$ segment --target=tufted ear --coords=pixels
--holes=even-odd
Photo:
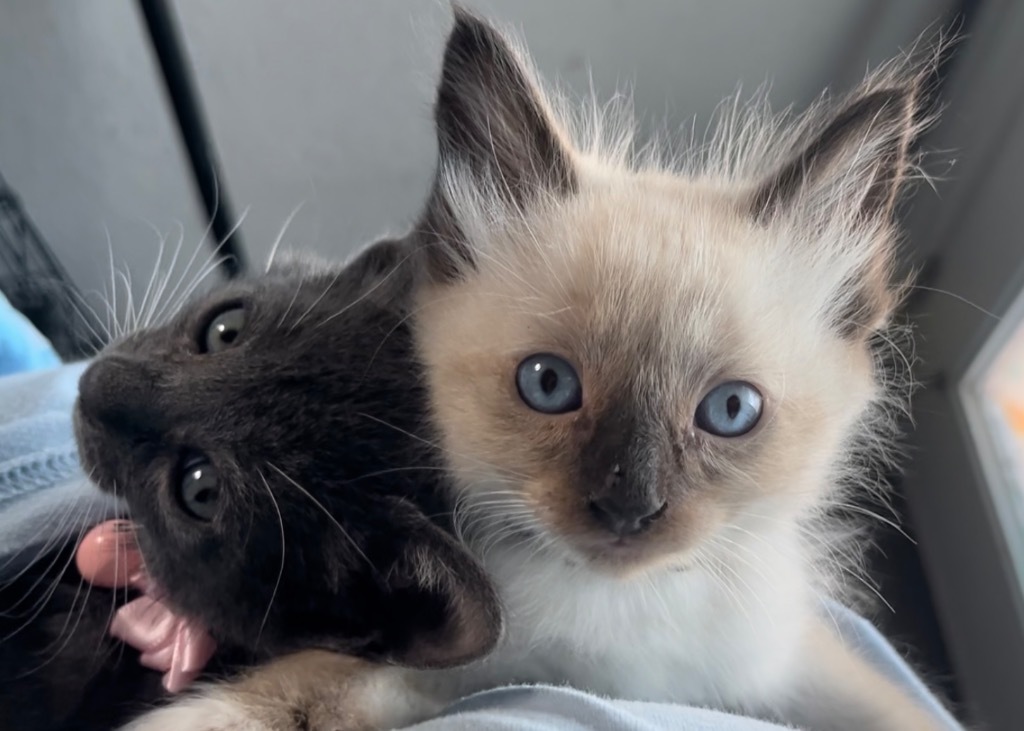
[[[808,116],[787,157],[755,187],[748,204],[755,219],[765,225],[779,219],[794,221],[814,238],[815,232],[828,230],[830,236],[852,234],[848,239],[862,249],[850,258],[859,262],[836,295],[836,327],[845,338],[869,336],[887,323],[900,297],[892,282],[895,266],[895,214],[898,203],[917,169],[916,142],[933,119],[930,83],[940,49],[922,62],[909,63],[876,74],[843,100]]]
[[[862,219],[890,218],[902,192],[915,167],[914,144],[928,123],[927,74],[921,69],[912,69],[905,73],[866,83],[800,136],[790,157],[758,186],[751,200],[751,209],[758,219],[763,220],[807,206],[819,209],[833,207],[836,215],[854,214]]]
[[[457,276],[462,268],[473,264],[472,242],[465,240],[451,196],[453,186],[470,188],[499,199],[500,204],[521,210],[538,196],[557,196],[570,193],[577,187],[570,147],[529,67],[498,30],[456,5],[454,24],[446,45],[434,112],[438,144],[438,173],[421,228],[429,233],[431,271],[444,277]]]

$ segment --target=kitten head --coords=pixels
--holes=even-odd
[[[727,114],[711,144],[675,166],[627,154],[628,132],[609,147],[596,138],[609,121],[596,114],[589,125],[572,125],[555,111],[558,101],[544,93],[524,57],[498,30],[459,10],[446,50],[435,113],[439,140],[439,170],[419,235],[427,280],[419,289],[418,339],[428,371],[434,416],[468,507],[566,549],[576,558],[613,571],[690,562],[747,523],[789,520],[815,510],[835,487],[857,444],[869,440],[886,389],[873,346],[888,325],[902,290],[894,282],[894,209],[914,167],[912,145],[923,126],[925,69],[908,65],[885,68],[844,99],[827,101],[790,123],[757,110]]]
[[[107,348],[82,375],[75,422],[84,468],[100,486],[127,501],[148,572],[174,608],[202,621],[222,644],[262,654],[314,647],[339,649],[416,665],[446,665],[486,652],[501,631],[496,600],[479,567],[427,516],[438,512],[430,454],[413,435],[422,429],[424,398],[401,305],[404,252],[397,243],[381,242],[343,269],[289,262],[254,280],[237,282],[186,307],[166,325],[144,329]]]

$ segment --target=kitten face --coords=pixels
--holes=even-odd
[[[837,471],[883,395],[868,339],[885,325],[899,294],[890,284],[894,188],[902,183],[913,122],[915,77],[883,88],[887,100],[878,101],[873,85],[859,91],[835,113],[807,119],[795,130],[750,146],[752,159],[683,174],[626,164],[573,145],[521,59],[494,29],[461,12],[449,42],[437,108],[441,158],[434,198],[424,216],[432,233],[422,247],[432,279],[421,291],[418,328],[437,423],[468,504],[513,506],[501,520],[552,539],[575,556],[615,572],[663,564],[686,565],[721,540],[723,526],[792,518],[812,508],[836,483]]]
[[[370,249],[348,268],[318,268],[295,262],[249,282],[236,283],[192,305],[166,325],[140,332],[109,348],[83,373],[75,424],[84,466],[100,486],[126,498],[148,571],[179,612],[201,619],[220,642],[264,654],[312,646],[348,650],[419,664],[448,664],[486,649],[501,630],[493,594],[474,563],[426,515],[438,512],[430,454],[413,435],[422,429],[423,394],[402,316],[398,245],[385,242]],[[436,580],[442,567],[448,582]]]
[[[614,565],[685,553],[741,511],[789,512],[807,503],[811,486],[826,482],[833,455],[875,391],[871,361],[863,344],[846,342],[817,317],[820,303],[801,298],[800,281],[814,279],[815,270],[791,271],[771,252],[774,243],[730,212],[734,204],[720,195],[681,185],[652,191],[640,177],[621,188],[610,185],[530,220],[530,229],[505,233],[510,240],[488,242],[496,249],[515,247],[517,255],[481,260],[474,274],[430,296],[421,319],[421,344],[431,369],[434,404],[457,472],[479,475],[478,459],[496,467],[498,475],[527,474],[521,485],[524,498],[542,525],[591,558]],[[572,364],[582,386],[581,408],[564,414],[548,415],[525,404],[515,383],[519,364],[535,353],[554,353]],[[698,404],[717,386],[735,381],[751,383],[763,398],[763,412],[751,432],[732,438],[713,435],[695,425]],[[624,506],[663,514],[637,534],[616,534],[595,513],[593,502],[619,495]],[[470,479],[469,490],[489,490],[488,482]],[[549,246],[540,251],[533,237]]]

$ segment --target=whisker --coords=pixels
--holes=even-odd
[[[948,296],[970,307],[992,319],[998,322],[1002,320],[1002,318],[968,299],[951,291],[917,284],[911,284],[909,288]]]
[[[108,312],[112,313],[113,319],[113,330],[116,337],[120,337],[121,334],[118,329],[117,318],[117,278],[115,274],[115,267],[114,263],[112,238],[109,230],[105,224],[104,229],[107,242],[112,291],[110,296]]]
[[[84,577],[80,577],[74,596],[63,625],[54,640],[39,652],[44,654],[51,650],[49,657],[32,669],[24,672],[20,677],[25,677],[44,668],[58,658],[73,638],[87,610],[89,598],[93,588],[92,582],[86,582]],[[75,546],[79,543],[84,535],[96,520],[96,509],[94,505],[84,516],[76,539]],[[75,618],[73,624],[70,622],[73,614]],[[85,589],[84,597],[82,595],[83,585]],[[80,605],[79,596],[82,596]],[[67,636],[63,637],[66,630]]]
[[[135,316],[134,307],[134,301],[130,277],[127,272],[121,271],[120,268],[117,272],[117,276],[123,283],[125,290],[124,334],[134,331],[136,328],[134,320]]]
[[[287,332],[292,333],[295,329],[310,313],[330,291],[344,272],[345,268],[339,268],[331,280],[326,286],[323,291],[296,320],[292,323]]]
[[[66,504],[56,519],[54,528],[44,541],[42,545],[37,548],[35,557],[27,561],[25,566],[0,584],[0,588],[8,587],[30,570],[60,542],[66,526],[73,521],[75,513],[83,498],[78,496]],[[0,570],[5,570],[13,563],[21,557],[24,551],[31,547],[27,546],[12,553],[0,566]]]
[[[159,242],[157,256],[156,260],[140,305],[140,314],[143,327],[147,327],[151,322],[153,311],[154,297],[163,259],[167,239],[166,235],[161,235]]]
[[[73,531],[64,529],[75,523],[74,510],[68,509],[59,525],[54,531],[54,536],[48,539],[37,552],[35,557],[12,576],[0,584],[0,588],[6,588],[10,586],[40,563],[48,553],[53,552],[53,557],[43,571],[43,575],[52,570],[60,560],[60,554],[65,550],[72,535]],[[44,577],[40,576],[29,588],[25,595],[8,607],[0,615],[5,616],[17,616],[9,613],[19,607],[37,587]],[[8,559],[8,563],[14,560],[17,554]]]
[[[327,317],[318,323],[314,328],[319,328],[334,319],[340,316],[361,302],[369,296],[385,283],[400,270],[402,264],[410,258],[411,254],[408,254],[393,266],[391,270],[368,290],[337,312]]]
[[[419,436],[372,415],[364,412],[360,412],[356,415],[369,419],[394,430],[424,444],[461,458],[473,461],[490,469],[494,469],[520,479],[525,480],[529,479],[528,475],[517,473],[513,471],[493,465],[469,455],[461,454],[448,449],[437,443]]]
[[[182,224],[179,230],[179,236],[174,253],[166,269],[162,275],[153,299],[152,311],[149,317],[149,322],[159,322],[159,314],[157,308],[162,306],[165,301],[164,297],[178,262],[184,243],[185,230]]]
[[[212,274],[218,271],[223,262],[229,258],[225,256],[220,256],[215,258],[212,254],[208,261],[196,275],[192,282],[184,292],[178,297],[178,302],[169,308],[168,317],[178,313],[184,305],[188,302],[192,295],[207,278]]]
[[[304,283],[302,279],[300,278],[290,301],[277,323],[277,327],[282,327],[296,301]]]
[[[209,233],[208,227],[199,244],[195,247],[175,285],[167,295],[165,303],[154,317],[158,323],[167,311],[175,312],[179,304],[188,294],[177,295],[190,272],[200,251],[204,246],[206,238]],[[243,223],[249,211],[248,207],[243,210],[238,219],[226,235],[224,240],[219,241],[200,266],[199,272],[205,270],[212,260],[218,256],[225,242]],[[192,285],[186,285],[186,292],[191,293],[194,289],[194,279]]]
[[[60,579],[68,569],[74,559],[74,551],[71,551],[67,559],[63,564],[51,585],[43,592],[44,596],[39,599],[29,610],[30,615],[26,621],[0,639],[0,643],[8,641],[30,626],[42,612],[59,587]],[[48,573],[59,561],[59,554],[65,550],[69,544],[75,537],[75,533],[69,533],[65,538],[61,548],[54,560],[47,568]],[[11,608],[17,608],[27,596],[31,594],[39,585],[43,579],[41,575],[24,596]]]
[[[265,272],[269,272],[272,266],[280,245],[283,240],[287,230],[295,217],[303,209],[304,201],[295,206],[286,219],[273,243],[267,262]]]
[[[376,568],[360,547],[348,532],[335,517],[325,506],[303,487],[274,464],[267,461],[267,466],[274,470],[290,483],[311,501],[335,526],[359,555],[364,559],[367,564],[374,573],[378,573]]]
[[[898,532],[904,538],[914,545],[917,545],[917,541],[908,534],[898,523],[867,508],[851,503],[833,500],[825,500],[822,505],[830,505],[862,515],[874,519]]]
[[[274,494],[261,470],[257,469],[257,472],[263,483],[275,509],[279,523],[281,547],[281,556],[279,569],[272,593],[266,610],[260,625],[255,644],[258,647],[260,641],[271,611],[273,603],[276,598],[284,572],[286,555],[285,536],[285,531],[283,517],[277,500]]]

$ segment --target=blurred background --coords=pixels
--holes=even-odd
[[[195,251],[194,273],[220,242],[235,258],[211,271],[212,278],[261,270],[275,241],[340,259],[374,236],[401,232],[416,215],[432,175],[435,152],[429,107],[451,10],[440,0],[179,0],[175,2],[120,0],[0,0],[0,290],[48,336],[66,359],[80,355],[90,338],[73,304],[112,290],[112,265],[132,273],[127,287],[140,302],[163,246],[162,267],[180,241],[179,271]],[[925,146],[940,152],[935,191],[924,185],[907,212],[906,261],[922,273],[907,310],[919,330],[920,382],[907,474],[888,477],[895,487],[895,516],[882,511],[870,570],[889,604],[873,618],[957,705],[995,730],[1024,728],[1024,590],[1024,239],[1024,3],[1007,0],[830,0],[491,0],[466,3],[522,32],[543,74],[584,95],[592,87],[601,99],[631,89],[645,130],[704,129],[720,99],[769,81],[775,106],[805,105],[828,86],[840,91],[926,33],[953,24],[967,35],[939,75],[947,111]],[[886,523],[901,520],[907,536]]]

